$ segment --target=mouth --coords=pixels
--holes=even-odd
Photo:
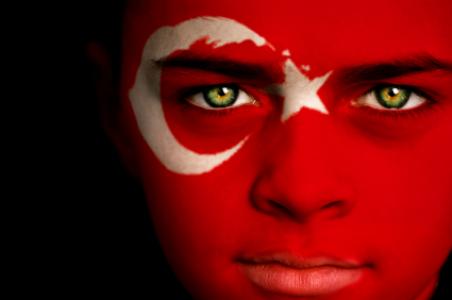
[[[264,291],[291,296],[315,296],[333,293],[353,284],[359,280],[368,266],[364,264],[325,257],[309,258],[301,258],[286,254],[274,254],[276,255],[252,257],[241,257],[237,261],[246,277],[256,286]]]

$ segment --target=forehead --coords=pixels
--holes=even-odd
[[[327,0],[307,1],[303,0],[255,1],[219,0],[215,1],[203,0],[171,0],[163,1],[141,0],[130,0],[125,20],[125,52],[132,56],[139,56],[149,35],[161,26],[172,25],[197,16],[220,16],[233,19],[251,28],[280,50],[288,49],[299,64],[309,64],[316,68],[329,70],[350,64],[374,63],[381,60],[396,59],[414,55],[427,54],[442,60],[452,61],[450,31],[452,27],[452,0],[389,0],[369,1],[345,0],[341,1]]]

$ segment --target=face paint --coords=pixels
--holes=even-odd
[[[450,252],[452,244],[452,155],[452,97],[450,67],[452,47],[447,28],[451,28],[450,1],[379,1],[377,9],[374,2],[352,1],[284,1],[278,4],[249,1],[194,1],[174,0],[158,4],[154,1],[137,1],[131,6],[125,27],[123,92],[133,88],[131,103],[124,92],[125,115],[129,125],[152,218],[163,249],[176,274],[195,299],[312,299],[427,300],[435,287],[438,271]],[[250,95],[258,103],[220,110],[205,109],[189,102],[204,88],[216,85],[234,86]],[[212,15],[222,15],[221,19],[244,34],[227,36],[225,28],[211,32],[199,24],[181,34],[179,26]],[[412,92],[401,109],[384,107],[377,93],[397,108],[399,101],[382,88],[403,88]],[[147,52],[148,57],[177,65],[161,67],[160,75],[141,60]],[[231,151],[237,144],[240,148],[205,168],[207,157]],[[171,33],[146,49],[159,29]],[[197,168],[187,165],[185,151],[194,152]],[[150,126],[154,105],[160,101],[158,121]],[[162,45],[174,45],[162,55],[156,55]],[[166,149],[161,144],[166,140],[174,141]],[[405,13],[394,18],[393,11]]]
[[[300,111],[304,107],[310,108],[325,114],[329,113],[318,96],[317,93],[320,88],[327,79],[330,74],[327,74],[319,78],[316,78],[311,81],[298,70],[292,60],[288,59],[284,67],[286,79],[281,88],[285,100],[284,103],[283,113],[281,117],[281,121],[285,121]]]
[[[143,52],[143,65],[139,68],[136,83],[130,94],[134,109],[141,130],[148,143],[163,164],[171,171],[183,174],[199,174],[209,171],[231,157],[244,143],[245,139],[231,148],[220,153],[210,155],[194,153],[178,143],[166,124],[160,102],[160,72],[156,67],[151,65],[153,61],[157,61],[165,58],[175,51],[187,48],[202,37],[211,37],[206,44],[214,44],[216,48],[229,43],[238,43],[244,40],[251,40],[259,46],[265,45],[265,40],[255,34],[247,28],[231,20],[216,18],[200,18],[187,21],[172,28],[165,27],[160,29],[150,37]],[[151,74],[146,76],[146,70]]]
[[[217,48],[232,43],[239,43],[245,40],[253,41],[257,46],[265,46],[265,40],[245,26],[233,20],[223,18],[203,17],[186,21],[172,28],[164,27],[156,31],[149,39],[144,49],[142,61],[138,70],[136,82],[130,93],[130,97],[138,122],[140,129],[150,146],[163,164],[171,171],[182,174],[199,174],[210,171],[231,157],[245,142],[246,138],[230,148],[219,153],[211,154],[198,154],[186,148],[179,143],[168,128],[160,102],[160,71],[154,63],[167,57],[177,50],[187,49],[202,38],[207,37],[206,44],[213,44]],[[287,59],[284,66],[285,82],[278,87],[278,93],[286,99],[290,99],[285,102],[281,119],[284,121],[301,110],[303,106],[326,114],[327,110],[316,94],[321,85],[325,82],[329,74],[311,81],[298,70],[291,59]],[[173,41],[172,45],[167,41]]]

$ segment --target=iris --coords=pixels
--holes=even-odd
[[[239,94],[238,88],[231,86],[222,85],[220,86],[215,86],[207,88],[202,92],[204,99],[209,106],[214,107],[227,107],[233,105],[237,99]]]
[[[381,104],[383,107],[391,109],[391,108],[396,109],[402,108],[407,102],[410,98],[411,92],[410,90],[402,87],[394,86],[383,86],[375,89],[375,96],[379,104]]]

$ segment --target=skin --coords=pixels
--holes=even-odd
[[[424,1],[312,1],[281,1],[276,5],[253,1],[236,1],[172,0],[168,1],[131,1],[125,17],[120,119],[122,132],[114,132],[118,146],[141,180],[148,198],[149,209],[164,252],[180,280],[196,299],[392,299],[428,300],[435,287],[438,272],[452,249],[452,121],[452,78],[450,68],[452,61],[452,43],[448,29],[452,27],[451,2],[446,0]],[[216,48],[202,40],[192,43],[189,50],[173,51],[169,58],[194,52],[200,57],[215,56],[238,62],[251,62],[263,69],[268,76],[250,76],[242,78],[188,67],[161,67],[159,93],[166,124],[179,145],[197,154],[217,154],[245,141],[233,155],[213,168],[196,173],[182,172],[168,167],[149,142],[149,135],[156,132],[145,130],[130,92],[136,84],[146,42],[161,26],[173,26],[200,16],[219,16],[239,22],[266,40],[265,46],[257,46],[249,41]],[[300,295],[296,297],[259,288],[245,275],[237,257],[263,255],[269,253],[286,253],[298,257],[332,257],[358,263],[364,270],[359,280],[337,291],[311,297]],[[193,96],[181,92],[190,87],[235,82],[258,102],[231,109],[228,113],[218,113],[192,105]],[[363,105],[362,99],[370,90],[382,83],[412,87],[427,100],[422,105],[405,111],[385,111]],[[287,103],[303,92],[287,92],[287,75],[284,68],[288,56],[298,69],[299,75],[310,82],[324,78],[306,97],[319,97],[327,112],[315,107],[300,107],[287,116]],[[444,66],[387,78],[369,78],[369,69],[390,64],[401,70],[403,65],[421,65],[432,59],[443,62]]]

